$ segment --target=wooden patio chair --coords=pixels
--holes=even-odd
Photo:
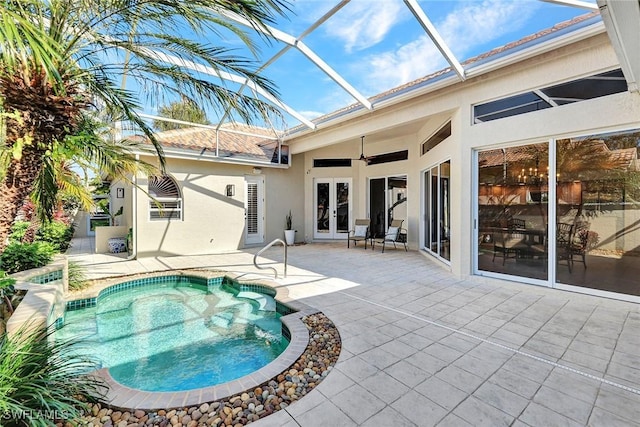
[[[572,259],[571,248],[574,224],[558,222],[556,228],[556,249],[557,253],[556,256],[558,265],[562,261],[566,261],[570,274],[572,271]]]

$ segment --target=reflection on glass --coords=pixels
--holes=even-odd
[[[369,212],[371,221],[370,232],[373,237],[383,237],[386,229],[385,218],[385,178],[376,178],[369,181]]]
[[[556,282],[561,283],[640,296],[638,281],[640,274],[640,164],[639,159],[640,131],[634,131],[559,140],[556,148],[557,168],[557,181],[556,220],[558,225]],[[565,228],[564,235],[560,236],[561,228]]]
[[[438,215],[439,175],[439,167],[433,167],[430,172],[431,177],[430,184],[431,189],[430,194],[431,205],[430,208],[431,212],[430,219],[430,236],[429,241],[430,243],[429,248],[433,253],[438,253],[439,231],[438,223],[439,221]]]
[[[407,199],[406,189],[407,183],[407,176],[394,176],[388,178],[388,203],[387,201],[388,220],[387,227],[393,219],[400,220],[404,220],[403,227],[406,227],[407,213],[407,207],[406,203]]]
[[[328,183],[317,183],[317,232],[320,233],[329,233],[329,217],[330,213],[329,198],[329,192],[330,188]]]
[[[384,178],[377,178],[369,180],[369,213],[371,221],[370,231],[373,237],[383,237],[388,227],[392,220],[403,220],[403,228],[406,228],[408,215],[407,214],[407,176],[391,176]],[[407,238],[404,235],[400,238]]]
[[[449,199],[450,161],[446,161],[431,169],[425,173],[425,212],[427,217],[425,238],[427,250],[434,253],[447,260],[450,260],[450,212]]]
[[[480,270],[539,279],[548,279],[548,260],[548,188],[549,179],[548,156],[548,143],[542,143],[494,150],[483,151],[478,154],[478,246],[478,266]]]
[[[336,231],[339,233],[349,233],[349,184],[345,182],[337,182],[336,185],[337,209],[336,214]]]
[[[440,164],[440,179],[439,216],[439,238],[440,244],[439,251],[439,255],[445,259],[450,261],[450,213],[449,202],[450,198],[449,191],[450,169],[450,161]]]

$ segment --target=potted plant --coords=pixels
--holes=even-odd
[[[286,244],[289,246],[293,246],[295,239],[295,230],[292,229],[292,216],[291,209],[287,215],[286,214],[285,221],[285,229],[284,231]]]

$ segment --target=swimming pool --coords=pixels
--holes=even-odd
[[[154,392],[191,390],[227,382],[249,374],[268,364],[284,351],[288,344],[287,334],[280,321],[279,307],[271,295],[258,292],[260,287],[235,288],[224,281],[185,276],[163,276],[144,282],[127,282],[103,290],[93,303],[70,303],[64,321],[64,325],[56,334],[61,337],[79,337],[82,343],[78,351],[96,358],[117,382],[135,389]]]

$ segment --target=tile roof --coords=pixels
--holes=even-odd
[[[203,153],[207,151],[212,154],[216,154],[216,145],[218,144],[218,156],[226,158],[239,158],[264,162],[273,162],[277,152],[278,142],[276,133],[271,130],[238,123],[227,123],[220,126],[219,130],[201,127],[190,127],[160,132],[154,134],[164,149],[173,148]],[[132,139],[145,143],[149,143],[145,137],[137,136]]]

